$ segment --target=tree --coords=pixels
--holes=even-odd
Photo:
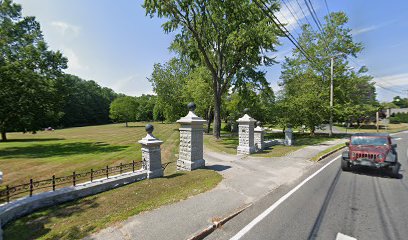
[[[207,133],[209,133],[213,116],[214,100],[211,93],[212,92],[212,88],[210,84],[211,79],[211,75],[207,68],[203,67],[197,67],[191,71],[187,77],[186,82],[184,89],[185,98],[187,102],[191,102],[191,101],[195,102],[197,107],[195,111],[199,116],[203,116],[207,121]]]
[[[128,127],[128,122],[132,121],[136,121],[136,118],[138,113],[139,104],[136,98],[128,96],[124,96],[126,97],[121,97],[117,98],[111,103],[110,110],[110,116],[114,121],[125,122],[126,127]]]
[[[155,64],[154,67],[153,72],[149,80],[152,84],[153,90],[157,95],[157,100],[155,108],[155,113],[162,113],[167,122],[168,121],[173,122],[177,120],[181,117],[185,115],[186,109],[187,100],[184,99],[184,93],[183,93],[186,82],[186,79],[190,71],[189,67],[185,63],[179,59],[173,58],[168,62],[164,64]]]
[[[161,18],[167,18],[168,21],[163,24],[163,30],[167,32],[178,31],[171,47],[184,58],[187,58],[198,66],[205,66],[211,74],[211,83],[214,102],[214,129],[213,133],[216,138],[220,138],[221,118],[221,107],[222,97],[229,89],[233,85],[242,83],[238,80],[253,81],[251,74],[257,71],[257,67],[263,64],[268,66],[274,63],[273,59],[267,56],[269,51],[274,51],[278,41],[278,30],[253,1],[247,0],[226,1],[212,0],[197,0],[191,1],[171,0],[167,1],[145,0],[143,6],[150,17],[156,15]],[[271,4],[270,11],[278,11],[278,1],[268,0],[264,2]],[[236,78],[238,73],[242,75],[241,79]],[[261,80],[266,82],[266,78]]]
[[[21,6],[13,3],[11,0],[0,1],[0,103],[0,130],[3,141],[7,141],[6,132],[19,130],[26,131],[35,131],[52,121],[56,121],[60,116],[59,101],[56,88],[56,81],[62,74],[62,69],[67,68],[67,59],[63,57],[60,52],[54,52],[49,50],[43,38],[39,23],[32,17],[23,17],[21,11]]]
[[[323,32],[315,32],[309,25],[304,25],[302,34],[299,39],[300,46],[304,49],[307,55],[313,57],[313,62],[306,58],[298,49],[294,49],[291,57],[286,58],[282,67],[281,84],[283,88],[282,95],[278,105],[281,110],[282,119],[296,126],[305,125],[314,133],[315,127],[323,123],[328,120],[330,112],[329,104],[330,88],[330,81],[328,81],[330,74],[330,58],[334,56],[334,116],[336,121],[344,121],[353,118],[358,118],[372,113],[378,103],[375,101],[376,96],[374,84],[371,76],[367,75],[367,70],[364,66],[356,71],[347,68],[348,62],[348,57],[356,57],[362,51],[363,47],[361,43],[354,42],[351,34],[351,30],[346,27],[348,20],[347,16],[343,12],[332,13],[325,18],[327,23],[323,25]]]
[[[64,76],[58,79],[57,82],[58,95],[60,96],[63,115],[58,122],[58,125],[64,127],[80,126],[100,124],[106,124],[110,122],[109,115],[109,110],[111,102],[116,98],[121,95],[116,93],[111,89],[99,86],[96,82],[91,80],[89,81],[84,80],[76,76],[68,74],[64,74]]]
[[[136,121],[151,121],[154,119],[153,115],[155,104],[157,101],[157,97],[152,95],[147,95],[143,94],[142,96],[138,97],[136,97],[136,101],[138,106],[135,116]]]

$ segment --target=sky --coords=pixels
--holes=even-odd
[[[137,0],[14,0],[23,6],[23,16],[35,16],[40,23],[46,41],[52,50],[60,50],[69,59],[67,73],[73,74],[87,80],[94,80],[102,86],[111,88],[116,92],[134,96],[153,93],[149,79],[155,63],[164,63],[175,56],[168,49],[175,33],[165,34],[161,27],[165,20],[146,16],[145,11],[141,6],[143,1]],[[344,11],[349,17],[348,27],[352,30],[355,41],[364,43],[365,50],[349,65],[352,67],[367,66],[376,83],[379,101],[391,101],[394,96],[399,95],[408,98],[408,30],[408,1],[404,0],[385,1],[381,0],[326,0],[330,11]],[[292,34],[296,36],[299,31],[299,27],[296,21],[313,23],[312,18],[308,11],[304,0],[284,0],[278,18],[287,25]],[[280,63],[264,69],[268,80],[275,92],[279,90],[278,83],[281,70]],[[294,46],[286,38],[280,38],[282,45],[277,48],[278,51],[272,54],[280,62],[289,54]],[[324,0],[311,0],[319,19],[323,22],[323,17],[328,12]]]

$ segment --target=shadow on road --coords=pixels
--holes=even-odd
[[[219,172],[226,170],[230,168],[231,168],[231,166],[221,165],[215,164],[217,165],[214,165],[206,166],[207,169],[213,170]]]
[[[393,178],[391,175],[390,171],[387,169],[375,169],[363,167],[359,166],[359,167],[356,166],[351,172],[355,174],[364,175],[373,177],[388,178],[392,179]],[[403,175],[400,173],[397,179],[403,179]],[[400,172],[404,171],[405,170],[400,170]]]

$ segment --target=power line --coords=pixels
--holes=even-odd
[[[328,17],[330,24],[332,24],[330,12],[327,1],[328,0],[324,0],[327,12],[328,12]]]
[[[323,32],[321,26],[320,27],[320,22],[317,16],[317,14],[315,17],[315,12],[313,6],[310,1],[310,0],[309,1],[311,6],[309,6],[308,1],[309,0],[304,0],[305,3],[311,16],[312,16],[312,18],[320,32]]]
[[[383,85],[383,83],[374,82],[375,85],[381,88],[390,92],[396,93],[399,94],[404,94],[403,92],[390,88],[392,87],[387,87]],[[369,74],[373,76],[375,79],[379,79],[386,83],[387,83],[385,80],[380,77],[379,77],[375,75],[370,72]],[[364,66],[361,65],[353,59],[350,58],[351,61],[355,64],[361,68]],[[391,85],[392,84],[388,83],[389,84]]]
[[[301,30],[302,28],[302,27],[298,20],[298,19],[292,11],[290,7],[286,4],[285,0],[282,0],[282,2],[286,7],[289,11],[290,13],[293,17],[300,28]],[[296,13],[295,10],[294,12]],[[299,33],[298,35],[300,35]]]
[[[307,59],[311,62],[313,62],[306,52],[300,45],[293,36],[285,27],[273,13],[265,3],[261,0],[254,0],[255,4],[267,15],[267,17],[271,19],[271,20],[278,28],[291,42],[301,53]],[[265,7],[268,10],[265,10],[264,8]],[[261,6],[260,3],[259,3],[260,1],[262,4]]]
[[[309,26],[312,26],[311,22],[310,22],[305,13],[303,10],[303,9],[298,0],[296,0],[297,3],[303,15],[307,22],[308,22]]]

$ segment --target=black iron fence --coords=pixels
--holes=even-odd
[[[30,179],[28,183],[12,186],[7,185],[6,188],[0,191],[0,203],[5,202],[10,202],[10,200],[22,197],[27,195],[31,197],[35,192],[54,191],[58,188],[70,186],[76,186],[77,184],[89,181],[93,182],[95,179],[103,177],[109,178],[109,176],[130,172],[135,172],[135,170],[138,170],[143,167],[144,163],[132,161],[131,163],[124,164],[120,163],[119,165],[109,167],[108,165],[104,168],[95,170],[93,169],[87,172],[74,172],[70,175],[60,177],[52,176],[52,178],[36,181]],[[163,169],[165,169],[169,163],[167,163],[162,165]]]

